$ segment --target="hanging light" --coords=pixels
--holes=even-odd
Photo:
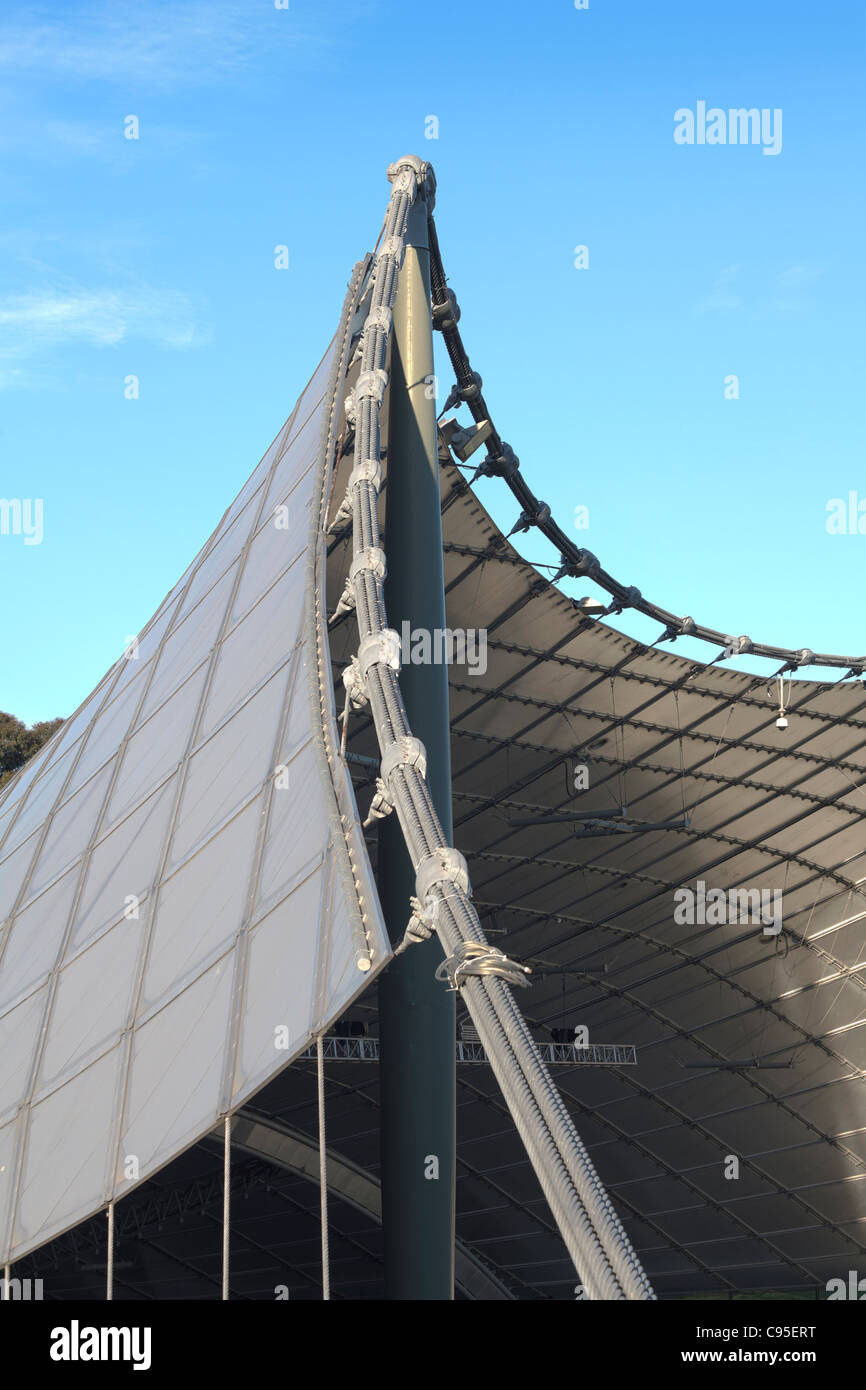
[[[788,721],[786,716],[785,707],[784,673],[781,673],[778,678],[779,686],[779,707],[778,716],[776,720],[776,728],[780,730],[785,730],[788,726]],[[789,675],[788,688],[788,696],[790,700],[791,678]]]

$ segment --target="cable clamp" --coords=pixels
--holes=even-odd
[[[624,609],[628,607],[636,607],[642,600],[642,595],[639,589],[634,586],[629,586],[623,590],[621,595],[614,597],[607,611],[611,614],[621,614]]]
[[[370,398],[374,400],[377,404],[381,404],[388,379],[388,373],[383,368],[377,368],[360,373],[353,393],[353,400],[356,414],[361,401]]]
[[[574,575],[595,579],[600,570],[600,563],[595,555],[587,549],[581,548],[577,551],[574,561]]]
[[[391,335],[393,324],[393,312],[387,305],[379,305],[370,309],[364,328],[363,335],[372,329],[379,329],[385,333],[386,337]]]
[[[480,476],[502,477],[507,481],[512,482],[519,472],[520,462],[510,445],[502,440],[501,451],[498,455],[488,454],[477,467],[473,480]]]
[[[378,491],[381,485],[381,460],[371,457],[367,457],[360,460],[355,464],[350,475],[348,486],[349,491],[360,483],[368,482]]]
[[[379,766],[380,775],[375,782],[375,794],[368,811],[364,827],[371,826],[374,820],[384,820],[384,816],[390,816],[396,799],[391,788],[391,779],[397,767],[416,767],[422,778],[427,771],[427,753],[420,738],[415,738],[410,734],[405,734],[386,748]]]
[[[453,883],[461,887],[467,895],[471,894],[467,864],[463,855],[453,847],[443,845],[424,858],[417,867],[415,883],[416,895],[422,902],[426,901],[433,886],[443,883]]]
[[[457,992],[468,978],[495,975],[511,985],[529,986],[526,976],[532,973],[530,968],[513,961],[501,952],[485,943],[468,941],[461,944],[457,951],[440,964],[435,973],[435,978],[442,983],[447,980],[450,992]]]
[[[402,266],[405,252],[405,240],[398,236],[391,236],[383,239],[376,256],[376,265],[378,269],[382,261],[388,257],[394,258],[398,272]]]
[[[694,619],[689,616],[684,616],[671,623],[666,624],[664,631],[658,641],[669,641],[674,642],[680,636],[693,634],[696,626]]]
[[[446,289],[446,299],[442,302],[432,304],[432,319],[434,328],[444,332],[454,329],[461,316],[461,312],[455,293],[452,289]]]
[[[747,635],[742,635],[737,637],[731,636],[726,636],[724,647],[724,657],[727,659],[742,654],[748,654],[753,648],[753,644],[751,639]]]
[[[468,402],[479,397],[481,393],[483,385],[483,380],[480,374],[476,371],[470,371],[467,377],[462,384],[458,383],[457,389],[460,400]]]
[[[354,589],[354,584],[359,574],[369,571],[375,574],[378,579],[384,579],[386,572],[386,559],[384,551],[378,547],[372,546],[359,551],[352,560],[349,571],[348,582]]]
[[[358,659],[363,678],[366,684],[370,667],[376,663],[384,664],[398,673],[400,669],[401,647],[400,635],[392,629],[387,628],[375,633],[371,633],[361,640],[358,652]]]
[[[390,792],[392,777],[397,768],[415,767],[422,777],[426,777],[427,760],[425,747],[419,739],[411,735],[404,735],[388,746],[381,758],[381,778]]]

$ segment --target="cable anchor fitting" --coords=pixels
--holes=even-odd
[[[381,777],[376,777],[376,790],[370,805],[367,817],[361,827],[365,829],[370,827],[374,822],[385,818],[393,812],[394,808],[385,783]]]
[[[459,991],[468,978],[495,975],[510,985],[528,987],[529,982],[525,977],[531,973],[530,968],[512,960],[500,951],[484,943],[470,941],[462,943],[456,952],[440,964],[435,973],[435,978],[441,982],[448,981],[449,992]]]
[[[428,210],[432,211],[435,205],[436,179],[432,165],[416,155],[406,155],[387,167],[387,177],[395,192],[408,194],[414,199],[418,190],[423,187],[428,205]]]
[[[353,655],[342,673],[342,679],[346,693],[352,708],[359,710],[369,703],[369,696],[357,657]]]
[[[345,690],[344,708],[340,719],[342,723],[341,744],[340,749],[341,755],[345,755],[348,732],[349,717],[351,709],[359,710],[369,702],[369,696],[363,676],[356,656],[352,656],[343,671],[342,678]]]
[[[357,587],[359,576],[367,572],[371,573],[380,580],[384,579],[386,571],[385,553],[378,547],[369,547],[357,553],[352,561],[341,598],[329,622],[329,626],[333,626],[343,614],[354,610],[357,605]]]
[[[509,537],[519,532],[528,532],[532,526],[538,526],[548,523],[551,518],[551,510],[548,504],[539,501],[535,509],[522,511],[517,522],[508,534]]]
[[[405,735],[400,737],[387,748],[381,759],[380,774],[376,780],[376,791],[363,827],[366,828],[376,820],[384,818],[394,810],[396,798],[392,786],[392,781],[395,771],[399,768],[414,767],[422,777],[426,776],[426,752],[423,742],[411,735]]]
[[[353,518],[353,492],[355,487],[362,483],[369,483],[374,489],[377,495],[381,487],[381,462],[371,457],[359,461],[353,468],[349,478],[345,495],[330,525],[327,529],[327,534],[333,534],[342,529]]]

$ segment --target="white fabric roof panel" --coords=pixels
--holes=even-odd
[[[329,673],[319,667],[327,636],[319,594],[324,548],[320,521],[334,454],[333,409],[344,379],[361,266],[357,268],[339,330],[289,420],[198,556],[144,631],[57,735],[3,791],[0,808],[0,1262],[15,1260],[125,1193],[206,1133],[279,1071],[338,1017],[390,955],[349,779],[332,749],[339,742]]]

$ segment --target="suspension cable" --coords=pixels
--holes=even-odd
[[[224,1154],[223,1177],[223,1234],[222,1257],[222,1286],[221,1297],[223,1301],[229,1300],[230,1219],[230,1187],[231,1165],[231,1114],[226,1114],[224,1121]]]
[[[359,377],[347,404],[355,428],[354,465],[346,501],[351,506],[353,555],[350,581],[359,633],[358,668],[371,711],[381,754],[382,781],[397,817],[415,870],[417,905],[438,933],[447,957],[455,961],[454,984],[462,994],[584,1288],[592,1299],[654,1299],[651,1286],[548,1072],[506,981],[518,979],[513,962],[491,953],[470,897],[468,873],[462,856],[446,842],[425,781],[426,756],[409,728],[397,678],[400,662],[400,635],[388,629],[383,590],[384,557],[376,509],[381,477],[380,422],[391,321],[410,205],[423,184],[430,207],[436,185],[431,167],[410,155],[388,168],[392,189],[382,241],[375,259],[370,304],[362,335]],[[444,291],[440,265],[432,276],[434,306]],[[485,961],[485,970],[467,968],[472,961]]]
[[[536,497],[520,472],[520,461],[509,444],[504,442],[496,429],[482,391],[482,377],[472,369],[457,324],[460,315],[455,294],[448,289],[433,215],[428,220],[434,323],[442,333],[457,382],[446,407],[466,403],[475,423],[488,422],[487,454],[473,476],[501,476],[521,506],[520,530],[536,528],[557,548],[562,560],[556,578],[586,576],[612,596],[612,602],[598,617],[632,608],[661,623],[666,629],[661,640],[675,641],[680,636],[691,636],[724,648],[726,656],[745,653],[784,661],[787,671],[813,666],[847,668],[850,675],[861,676],[866,668],[866,655],[856,657],[815,652],[808,648],[792,649],[752,641],[748,636],[732,637],[697,622],[691,616],[680,617],[645,598],[638,588],[623,584],[602,568],[595,554],[579,547],[551,516],[550,508]]]
[[[107,1252],[106,1275],[106,1301],[113,1301],[115,1237],[115,1205],[113,1201],[108,1204],[107,1213]]]
[[[323,1041],[320,1033],[316,1041],[317,1059],[318,1131],[319,1153],[320,1206],[321,1228],[322,1274],[323,1300],[330,1301],[330,1276],[329,1253],[327,1164],[326,1153],[324,1070]]]

